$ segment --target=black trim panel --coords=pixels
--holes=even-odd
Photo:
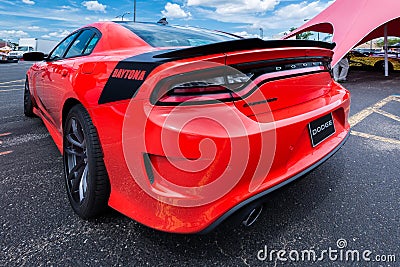
[[[323,158],[305,170],[277,185],[253,196],[243,201],[225,213],[210,225],[206,228],[197,234],[207,234],[213,230],[226,219],[240,209],[254,201],[256,201],[270,193],[278,189],[303,176],[319,166],[327,160],[332,156],[345,144],[348,139],[350,135],[350,130],[343,141],[332,151]]]

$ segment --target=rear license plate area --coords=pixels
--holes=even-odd
[[[312,146],[314,147],[318,145],[331,136],[335,133],[335,130],[334,121],[331,113],[328,114],[313,121],[308,124],[309,132],[311,139]]]

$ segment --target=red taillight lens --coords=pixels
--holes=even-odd
[[[175,105],[187,102],[196,103],[194,102],[215,101],[229,101],[233,100],[232,94],[242,89],[250,82],[251,76],[236,71],[229,71],[228,74],[226,67],[222,70],[207,70],[192,72],[170,77],[160,82],[153,94],[151,99],[153,104],[164,105]]]
[[[213,100],[211,99],[220,100],[226,100],[231,98],[230,92],[224,86],[218,85],[208,85],[206,86],[192,86],[194,87],[186,86],[188,87],[181,86],[173,88],[166,94],[159,99],[157,103],[181,103],[189,101],[201,101],[202,99],[207,100]]]

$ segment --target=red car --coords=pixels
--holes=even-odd
[[[208,232],[229,217],[250,226],[257,218],[268,193],[298,178],[315,168],[332,155],[346,142],[349,132],[348,118],[350,103],[349,92],[333,80],[330,73],[330,64],[334,44],[312,41],[294,40],[265,41],[258,39],[243,39],[224,33],[194,28],[130,22],[101,22],[86,26],[70,34],[47,56],[37,52],[25,54],[24,60],[38,61],[27,71],[24,99],[24,111],[27,116],[40,116],[63,156],[67,194],[73,209],[84,220],[98,215],[109,206],[145,225],[163,231],[181,233]]]

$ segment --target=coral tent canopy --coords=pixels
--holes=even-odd
[[[333,58],[332,65],[334,65],[354,47],[361,44],[376,38],[383,37],[385,25],[387,25],[387,35],[400,37],[400,0],[337,0],[315,17],[294,31],[285,36],[284,40],[306,31],[312,31],[333,34],[333,40],[337,45],[334,50],[335,54]]]

